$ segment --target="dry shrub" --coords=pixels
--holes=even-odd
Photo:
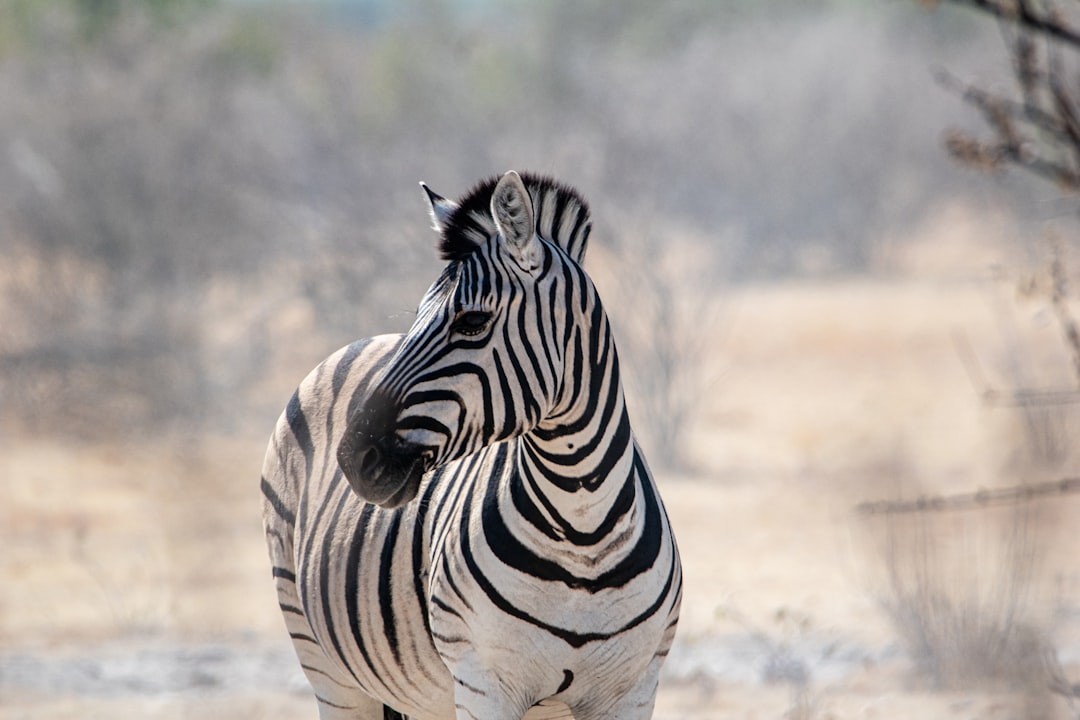
[[[986,690],[1018,692],[1025,700],[1027,717],[1046,716],[1051,697],[1048,688],[1055,659],[1050,640],[1052,597],[1048,597],[1053,564],[1049,553],[1057,539],[1059,496],[1072,491],[1073,485],[1049,482],[991,489],[952,495],[913,494],[908,458],[899,453],[878,469],[885,482],[894,485],[893,500],[860,505],[859,510],[868,541],[865,545],[872,589],[912,663],[916,680],[934,689],[954,691]]]
[[[1039,518],[1035,508],[1022,504],[1002,509],[936,513],[924,511],[881,517],[881,545],[887,584],[881,602],[920,675],[938,689],[1007,688],[1018,691],[1045,685],[1044,655],[1049,648],[1033,595],[1038,577]]]

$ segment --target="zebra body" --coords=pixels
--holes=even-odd
[[[582,720],[650,718],[661,664],[673,639],[681,594],[681,570],[672,532],[651,475],[630,430],[610,327],[591,283],[580,267],[590,226],[586,205],[573,191],[543,178],[509,173],[477,188],[458,204],[427,191],[448,267],[424,297],[410,333],[364,339],[331,355],[304,380],[289,403],[270,442],[263,470],[264,521],[279,603],[323,718],[384,718],[399,712],[417,720],[572,717]]]

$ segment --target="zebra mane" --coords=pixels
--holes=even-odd
[[[576,190],[549,177],[522,171],[521,177],[532,200],[537,235],[558,245],[579,265],[583,262],[591,227],[591,220],[588,205]],[[479,183],[460,200],[458,206],[445,221],[438,247],[441,259],[452,261],[465,259],[497,232],[490,210],[491,195],[500,177],[496,176]]]

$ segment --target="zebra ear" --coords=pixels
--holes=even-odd
[[[491,213],[500,234],[519,265],[528,272],[535,273],[539,267],[537,242],[535,236],[535,226],[532,202],[529,193],[517,172],[509,171],[500,178],[493,191],[491,201]]]
[[[459,207],[457,203],[451,200],[445,198],[431,190],[424,182],[419,182],[426,195],[429,203],[429,210],[432,220],[433,228],[438,232],[443,232],[447,221],[454,211]]]

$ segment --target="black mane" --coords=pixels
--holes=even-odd
[[[520,176],[532,199],[537,233],[543,238],[559,245],[577,262],[582,263],[591,225],[588,204],[574,189],[552,178],[524,171]],[[441,259],[452,261],[460,261],[470,256],[479,246],[497,232],[490,211],[491,196],[500,177],[496,176],[479,182],[459,201],[459,205],[446,220],[438,245]]]

